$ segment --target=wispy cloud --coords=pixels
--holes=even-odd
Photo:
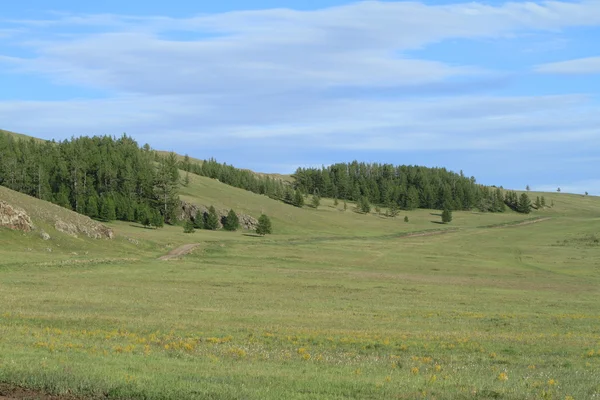
[[[535,67],[535,72],[554,74],[600,74],[600,56],[596,57],[590,57],[577,59],[558,62],[542,64]]]

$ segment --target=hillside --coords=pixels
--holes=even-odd
[[[530,197],[544,196],[548,207],[525,214],[506,212],[454,211],[451,224],[440,224],[440,210],[418,209],[400,212],[396,218],[385,217],[386,208],[366,214],[355,211],[356,203],[322,199],[319,208],[296,207],[192,173],[187,187],[180,187],[180,197],[187,202],[257,217],[264,212],[272,218],[274,234],[260,237],[245,229],[234,232],[200,230],[186,235],[178,224],[157,229],[126,220],[102,224],[113,230],[113,239],[94,239],[80,232],[74,235],[56,229],[57,219],[69,226],[99,226],[97,221],[36,198],[0,186],[0,201],[26,212],[35,228],[27,233],[0,226],[0,397],[27,399],[50,393],[61,399],[206,399],[267,399],[496,398],[510,400],[526,398],[593,398],[599,391],[600,337],[595,326],[600,319],[600,197],[528,192]],[[51,237],[44,241],[42,230]]]

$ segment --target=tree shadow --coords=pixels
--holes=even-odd
[[[241,235],[249,237],[260,238],[265,237],[262,235],[248,233],[244,233]]]
[[[446,225],[444,222],[436,221],[430,221],[430,222],[435,224]]]
[[[153,230],[157,228],[150,226],[145,226],[137,224],[129,224],[130,227],[132,227],[140,229],[148,229]]]

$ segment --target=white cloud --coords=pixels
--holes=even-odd
[[[590,57],[552,63],[542,64],[535,67],[535,71],[540,73],[559,74],[600,74],[600,56],[596,57]]]
[[[45,21],[11,21],[27,28],[35,38],[24,42],[36,56],[21,60],[20,67],[25,71],[45,74],[62,83],[72,83],[128,93],[169,94],[230,94],[238,92],[274,93],[308,88],[353,87],[390,87],[438,82],[455,77],[471,77],[485,72],[471,65],[449,65],[434,61],[407,58],[405,52],[449,39],[475,39],[513,36],[536,30],[558,30],[566,27],[600,24],[600,9],[598,1],[568,2],[512,3],[496,6],[473,3],[433,6],[411,2],[364,2],[313,11],[297,11],[286,9],[233,12],[187,18],[145,17],[106,15],[60,15]],[[172,31],[183,32],[190,36],[190,40],[168,40]],[[69,30],[83,27],[95,33],[73,33]]]

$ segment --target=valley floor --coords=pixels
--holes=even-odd
[[[598,234],[600,202],[591,200],[583,207],[558,204],[556,209],[536,212],[531,219],[511,213],[500,215],[457,212],[451,226],[432,224],[434,211],[422,210],[409,213],[411,223],[403,223],[404,213],[394,221],[368,222],[349,231],[349,222],[324,210],[303,210],[311,219],[318,213],[328,227],[317,230],[287,228],[263,238],[245,234],[201,231],[186,236],[178,226],[155,231],[124,223],[112,224],[118,238],[108,241],[57,238],[45,243],[37,237],[1,230],[3,245],[0,252],[0,378],[0,396],[23,398],[36,395],[14,387],[24,387],[63,397],[141,399],[577,399],[600,399],[600,248],[592,239]],[[191,242],[196,245],[166,262],[157,258]],[[274,219],[275,228],[286,219],[283,213]]]

